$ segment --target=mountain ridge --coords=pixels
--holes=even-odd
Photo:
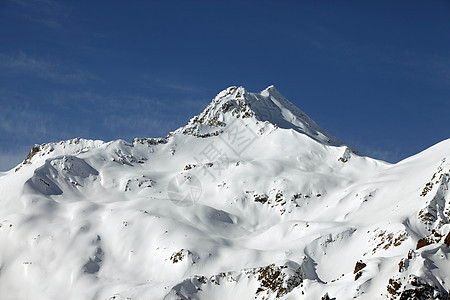
[[[165,138],[137,138],[131,143],[120,140],[108,142],[78,139],[34,146],[22,164],[0,177],[0,298],[33,299],[102,299],[316,299],[323,297],[342,299],[411,299],[422,298],[447,299],[450,286],[449,256],[450,252],[450,194],[447,189],[450,178],[450,138],[394,165],[355,154],[347,145],[327,141],[328,136],[286,102],[274,88],[270,87],[259,93],[250,93],[239,87],[231,87],[219,93],[205,110]],[[278,126],[264,119],[257,109],[258,101],[273,101],[272,121],[277,118],[291,123]]]
[[[210,134],[216,135],[220,132],[220,128],[226,126],[227,122],[232,122],[233,118],[252,119],[256,122],[268,122],[283,129],[292,129],[305,134],[318,141],[335,146],[341,146],[346,144],[330,134],[318,125],[302,111],[290,102],[272,85],[258,93],[250,93],[243,87],[232,86],[222,91],[216,95],[208,106],[198,115],[191,118],[187,125],[176,130],[175,133],[193,134],[199,136],[206,136]]]

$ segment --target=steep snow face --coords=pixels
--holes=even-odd
[[[232,87],[218,94],[203,112],[165,139],[141,138],[129,143],[120,140],[109,143],[79,139],[35,146],[22,164],[0,177],[0,299],[143,299],[318,299],[325,297],[340,299],[446,299],[450,285],[449,251],[450,239],[450,194],[448,190],[450,174],[450,139],[394,165],[359,155],[324,131],[271,87],[258,94],[248,93],[242,88]],[[269,105],[270,113],[261,110]]]
[[[175,132],[181,132],[185,134],[192,134],[198,136],[216,135],[221,132],[223,127],[230,123],[234,122],[236,118],[241,118],[246,124],[254,121],[267,122],[281,128],[288,129],[293,129],[327,145],[342,146],[344,143],[331,135],[319,126],[303,112],[286,99],[274,86],[270,86],[259,93],[252,93],[248,92],[242,87],[237,87],[233,86],[226,89],[219,93],[211,102],[202,113],[190,120],[187,126],[179,129]]]

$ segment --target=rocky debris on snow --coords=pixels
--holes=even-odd
[[[303,273],[301,267],[292,262],[282,265],[271,264],[263,267],[256,268],[244,269],[238,272],[223,272],[209,277],[203,276],[193,276],[185,280],[172,288],[176,295],[184,300],[187,296],[185,291],[190,290],[195,290],[195,293],[200,293],[207,288],[203,285],[209,285],[209,289],[214,288],[219,288],[223,285],[236,284],[243,278],[247,278],[251,281],[256,281],[258,286],[254,293],[254,299],[281,299],[303,283]]]
[[[423,300],[433,299],[440,300],[447,300],[449,295],[448,291],[438,287],[433,283],[420,277],[414,275],[410,275],[406,282],[402,283],[399,278],[390,278],[387,286],[387,290],[390,296],[390,300],[394,300],[398,299],[403,300],[410,300],[414,299]]]
[[[356,262],[355,268],[353,273],[357,275],[355,275],[355,280],[359,279],[362,275],[362,274],[361,270],[365,268],[367,265],[367,264],[360,260],[361,261]]]

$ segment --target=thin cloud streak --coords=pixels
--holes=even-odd
[[[381,141],[377,144],[384,145],[391,145],[391,147],[387,146],[385,147],[377,146],[372,144],[372,145],[365,144],[359,141],[351,140],[347,141],[350,145],[359,151],[365,156],[384,161],[391,163],[396,163],[401,160],[404,156],[400,148],[394,143],[385,141],[381,142]]]
[[[63,67],[62,64],[55,63],[42,59],[38,59],[28,55],[22,51],[15,56],[7,55],[3,53],[0,53],[0,65],[3,69],[13,73],[24,74],[31,75],[57,83],[80,83],[92,80],[101,81],[100,78],[89,72],[68,66]]]
[[[53,16],[59,16],[64,15],[64,9],[60,2],[52,0],[8,0],[20,6],[28,8],[33,10],[36,11],[42,12],[48,15]]]
[[[171,90],[177,92],[196,94],[210,92],[213,90],[206,88],[197,86],[178,82],[174,81],[166,80],[156,77],[158,76],[147,74],[142,74],[141,77],[142,85],[146,86],[149,85],[160,88]]]
[[[39,136],[41,137],[48,136],[48,133],[52,131],[52,126],[50,125],[54,119],[50,114],[39,111],[30,107],[29,102],[18,101],[14,99],[9,100],[2,104],[2,109],[0,112],[0,131],[3,136],[0,141],[5,140],[11,142],[18,142]],[[55,132],[59,132],[59,129],[54,128]],[[8,102],[12,104],[8,105]]]
[[[129,128],[135,129],[135,134],[150,134],[155,133],[159,135],[165,135],[178,127],[187,123],[191,116],[190,114],[198,114],[207,103],[203,101],[186,98],[177,100],[177,110],[172,104],[162,100],[154,98],[149,98],[141,95],[125,94],[119,95],[115,94],[107,95],[91,92],[74,93],[66,92],[59,92],[46,97],[45,101],[46,105],[57,106],[61,109],[72,111],[76,111],[85,116],[90,115],[94,119],[98,119],[102,120],[101,125],[106,131],[118,134],[128,135],[133,131]]]
[[[9,0],[9,2],[15,4],[19,8],[11,12],[15,13],[18,16],[22,18],[42,25],[49,28],[57,30],[64,30],[63,22],[69,15],[69,10],[58,1],[50,0]]]
[[[30,149],[15,149],[14,152],[1,152],[0,150],[0,173],[3,172],[11,170],[13,168],[22,162],[26,157],[29,150]]]
[[[399,74],[404,77],[415,81],[419,81],[439,87],[450,88],[450,56],[446,55],[431,55],[410,50],[401,49],[391,45],[387,45],[382,47],[376,47],[362,44],[342,37],[340,33],[331,28],[322,25],[304,24],[309,27],[308,34],[296,30],[287,26],[282,26],[284,34],[295,40],[299,41],[308,48],[315,49],[322,52],[332,52],[332,55],[327,55],[328,59],[334,63],[339,64],[345,64],[354,68],[360,72],[373,72],[373,62],[378,62],[378,70],[388,76],[393,76],[393,74]],[[353,64],[348,64],[348,61],[342,59],[342,57],[353,60]],[[309,32],[315,32],[314,36]]]

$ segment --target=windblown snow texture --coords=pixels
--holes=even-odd
[[[0,299],[344,299],[447,299],[450,286],[450,195],[448,189],[450,177],[450,140],[446,140],[412,157],[393,165],[364,156],[324,130],[271,86],[260,93],[251,93],[240,87],[231,87],[219,93],[203,112],[165,138],[139,138],[130,143],[121,140],[108,142],[77,139],[35,146],[23,163],[6,173],[0,173]]]

